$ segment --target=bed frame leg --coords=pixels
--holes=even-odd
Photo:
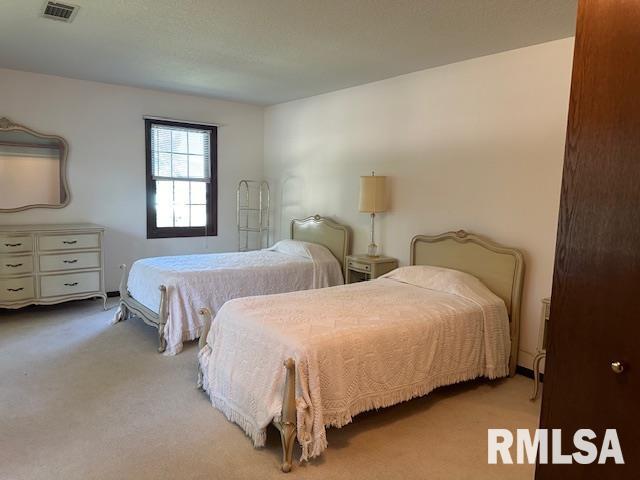
[[[210,329],[212,316],[211,311],[207,308],[202,308],[197,312],[204,317],[204,325],[203,330],[199,339],[199,351],[203,349],[206,346],[208,333]],[[203,375],[202,371],[200,367],[200,363],[198,362],[197,388],[203,389]]]
[[[283,453],[283,461],[281,466],[281,470],[285,473],[287,473],[291,471],[293,459],[293,447],[295,443],[296,432],[295,425],[285,424],[282,426],[281,437]]]
[[[128,319],[129,313],[127,307],[121,302],[118,307],[115,314],[113,319],[112,322],[114,324]]]
[[[167,287],[164,285],[160,285],[159,288],[161,296],[160,301],[159,313],[158,334],[159,345],[158,350],[159,353],[163,353],[166,349],[166,340],[164,335],[165,327],[167,320],[168,315],[167,312]]]
[[[210,309],[205,307],[199,309],[198,314],[204,317],[204,326],[201,334],[199,338],[199,351],[206,346],[206,342],[209,331],[211,326],[212,318],[212,314]]]
[[[293,448],[295,444],[297,425],[295,394],[295,363],[293,359],[289,358],[284,363],[286,370],[285,388],[284,392],[282,414],[280,426],[283,455],[281,470],[286,473],[291,471],[293,460]]]
[[[113,324],[117,323],[121,321],[127,320],[129,316],[129,311],[125,303],[128,293],[128,289],[127,282],[128,278],[127,265],[121,263],[120,268],[122,272],[121,277],[119,288],[120,300],[118,308],[116,312],[112,321]],[[106,295],[104,298],[105,310],[106,308]]]
[[[166,349],[166,341],[164,337],[164,324],[160,324],[158,327],[158,343],[159,341],[158,351],[159,353],[163,353]]]

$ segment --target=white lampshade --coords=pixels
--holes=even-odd
[[[364,176],[360,177],[360,188],[359,211],[365,213],[377,213],[387,211],[386,176],[371,176]]]

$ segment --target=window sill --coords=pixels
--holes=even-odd
[[[203,227],[196,227],[174,228],[168,227],[156,229],[147,232],[147,239],[164,238],[202,237],[212,237],[217,236],[217,231],[208,231]]]

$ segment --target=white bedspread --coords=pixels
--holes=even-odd
[[[138,260],[132,266],[128,279],[128,290],[135,299],[155,312],[159,311],[160,296],[159,285],[167,286],[168,302],[168,320],[164,330],[164,336],[167,342],[165,355],[174,355],[182,350],[183,341],[197,339],[203,331],[205,319],[197,313],[200,308],[207,307],[215,314],[227,300],[241,297],[288,292],[343,284],[341,265],[327,249],[321,246],[299,242],[283,241],[280,248],[247,252],[157,257]]]
[[[203,385],[213,404],[232,421],[240,425],[258,447],[265,443],[266,426],[281,415],[285,370],[282,362],[290,357],[296,361],[297,436],[302,448],[302,461],[318,455],[327,447],[325,426],[345,426],[356,414],[370,409],[384,407],[426,394],[437,387],[483,376],[494,378],[508,375],[509,341],[508,317],[504,303],[473,277],[459,272],[450,275],[442,269],[435,269],[425,279],[410,266],[377,280],[325,289],[263,297],[250,297],[229,302],[218,312],[208,336],[206,345],[199,354]]]

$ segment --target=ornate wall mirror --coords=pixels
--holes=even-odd
[[[6,118],[0,118],[0,212],[14,212],[34,208],[61,208],[67,205],[70,200],[66,171],[68,144],[63,138],[39,133],[21,125],[15,124]]]

